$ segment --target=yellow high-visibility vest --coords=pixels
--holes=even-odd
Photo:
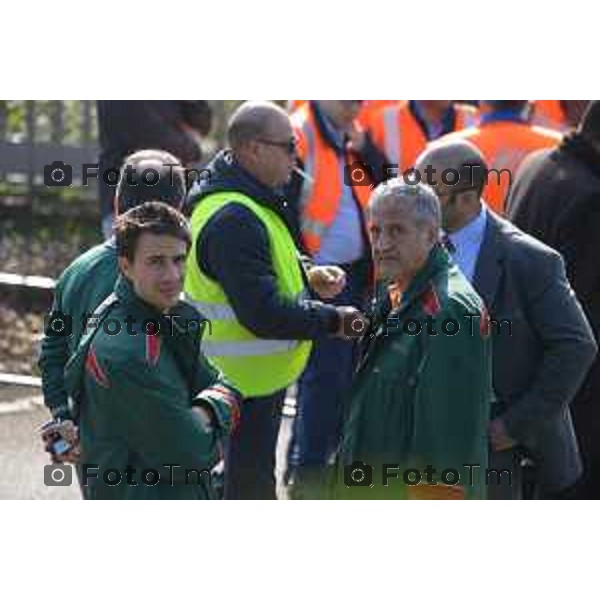
[[[231,203],[242,204],[251,210],[263,223],[268,234],[273,268],[277,278],[279,293],[288,299],[301,298],[305,293],[305,284],[297,249],[287,226],[275,212],[257,203],[247,196],[236,192],[219,192],[203,198],[194,209],[191,219],[193,242],[187,261],[184,290],[187,298],[211,324],[209,330],[210,336],[205,332],[202,343],[202,351],[246,397],[264,396],[286,387],[298,378],[306,366],[313,342],[306,340],[292,340],[266,339],[257,337],[239,322],[221,286],[200,269],[196,259],[196,244],[203,227],[218,210]]]

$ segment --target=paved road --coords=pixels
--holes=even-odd
[[[41,398],[32,398],[30,389],[27,395],[19,394],[22,398],[11,402],[0,402],[0,499],[76,499],[81,497],[76,486],[64,487],[48,487],[44,485],[43,477],[44,467],[48,463],[48,459],[35,432],[36,428],[48,418],[48,412],[40,406]]]
[[[35,395],[35,389],[0,386],[0,499],[80,499],[80,494],[76,484],[68,487],[47,487],[43,480],[44,467],[48,462],[47,455],[43,452],[39,438],[35,433],[36,428],[48,418],[48,412],[42,407],[41,398]],[[278,457],[280,474],[283,452],[289,438],[290,419],[284,417],[280,438]],[[280,486],[280,498],[285,494]]]

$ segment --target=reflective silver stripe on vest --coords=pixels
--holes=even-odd
[[[232,357],[269,355],[281,352],[287,352],[295,349],[301,342],[297,340],[272,340],[254,339],[256,340],[232,341],[215,342],[213,341],[203,340],[201,344],[201,348],[205,355],[211,357]]]
[[[193,301],[189,297],[185,299],[190,303],[200,312],[202,316],[210,320],[236,320],[236,315],[232,308],[226,304],[219,304]]]
[[[315,177],[315,146],[314,131],[307,119],[302,129],[306,140],[306,154],[304,158],[303,170],[309,177],[303,179],[299,202],[301,212],[312,195]]]
[[[397,165],[400,175],[402,170],[401,159],[401,133],[399,129],[399,121],[400,109],[395,105],[384,108],[384,123],[385,151],[387,160],[395,166]]]
[[[186,294],[185,299],[188,303],[192,304],[201,314],[204,317],[213,321],[236,321],[237,319],[235,312],[228,304],[221,304],[198,301],[194,301],[190,296]],[[308,298],[309,294],[307,290],[304,290],[297,294],[294,299],[300,301]]]

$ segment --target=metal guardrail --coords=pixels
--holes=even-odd
[[[33,293],[37,292],[42,293],[46,293],[50,290],[54,289],[55,284],[55,280],[47,277],[31,276],[0,272],[0,286],[16,287],[21,288],[26,292]],[[8,373],[0,373],[0,385],[8,385],[41,388],[42,383],[41,378],[32,376]],[[282,411],[284,416],[293,417],[296,413],[296,389],[293,385],[288,392]]]
[[[32,294],[46,299],[46,303],[51,300],[51,293],[55,286],[55,280],[49,277],[33,276],[28,276],[17,274],[0,272],[0,289],[3,297],[9,297],[16,294],[25,294],[30,298]],[[0,375],[0,385],[41,388],[41,378],[27,375],[2,372]]]
[[[3,299],[3,303],[26,310],[37,312],[47,312],[51,306],[55,281],[48,277],[22,275],[18,274],[0,272],[0,295]]]
[[[41,388],[41,378],[37,377],[16,374],[4,373],[0,373],[0,384],[13,385]]]
[[[54,289],[56,283],[54,279],[48,277],[38,276],[28,276],[10,273],[4,273],[0,272],[0,286],[7,286],[31,288],[34,290],[40,289],[45,290],[50,290]]]

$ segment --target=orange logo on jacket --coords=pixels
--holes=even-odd
[[[485,306],[483,306],[480,312],[480,328],[479,326],[481,337],[485,339],[485,338],[489,337],[490,333],[490,317],[488,312]]]
[[[146,360],[150,366],[154,366],[158,363],[160,356],[160,339],[158,336],[158,331],[153,322],[149,322],[146,326],[145,330],[146,340],[146,353],[145,351]]]
[[[437,293],[434,286],[430,283],[429,287],[424,293],[422,297],[422,305],[423,309],[427,315],[432,316],[440,312],[441,310],[441,304]]]
[[[101,367],[94,350],[90,349],[88,352],[85,363],[85,372],[100,386],[106,388],[110,388],[110,382],[106,374]]]

